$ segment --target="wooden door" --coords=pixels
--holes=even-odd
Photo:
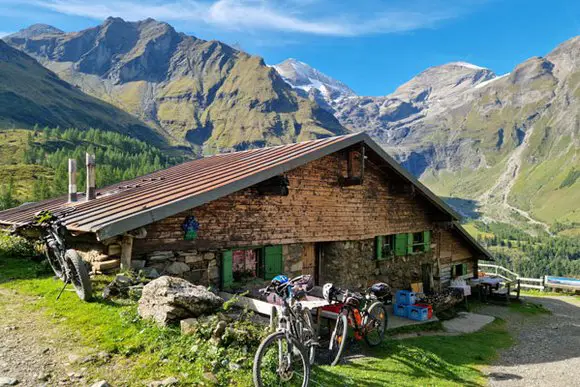
[[[317,270],[316,257],[316,251],[314,243],[304,243],[304,249],[302,255],[302,259],[303,265],[302,274],[306,274],[311,275],[316,279]]]

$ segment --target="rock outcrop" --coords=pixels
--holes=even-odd
[[[214,294],[202,286],[194,285],[184,279],[166,276],[163,276],[148,283],[143,289],[142,296],[139,301],[138,312],[142,318],[154,320],[158,324],[164,326],[186,318],[196,317],[214,312],[222,306],[224,300]]]

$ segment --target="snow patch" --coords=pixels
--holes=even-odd
[[[480,83],[475,86],[476,89],[484,87],[488,85],[493,82],[503,78],[509,75],[511,73],[507,73],[502,75]]]
[[[468,68],[476,70],[487,70],[487,68],[479,66],[466,62],[460,61],[456,61],[458,62],[452,62],[448,64],[453,65],[454,65]]]

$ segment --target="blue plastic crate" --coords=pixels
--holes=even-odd
[[[407,318],[407,312],[408,306],[406,305],[396,303],[396,304],[393,305],[393,311],[395,316],[397,316]]]
[[[399,304],[407,305],[411,305],[416,303],[416,296],[414,292],[406,290],[398,290],[396,294],[396,303]]]
[[[406,307],[407,311],[407,318],[418,321],[424,321],[428,320],[428,308],[414,305],[410,305]]]

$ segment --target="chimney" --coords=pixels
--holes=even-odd
[[[76,165],[76,159],[68,159],[69,184],[68,195],[68,201],[71,202],[75,202],[77,201],[77,197],[76,174],[77,170]]]
[[[86,201],[92,200],[96,198],[96,187],[95,189],[96,184],[95,161],[95,155],[91,155],[88,153],[86,153],[86,165],[87,169],[86,180],[87,184],[86,189]]]

